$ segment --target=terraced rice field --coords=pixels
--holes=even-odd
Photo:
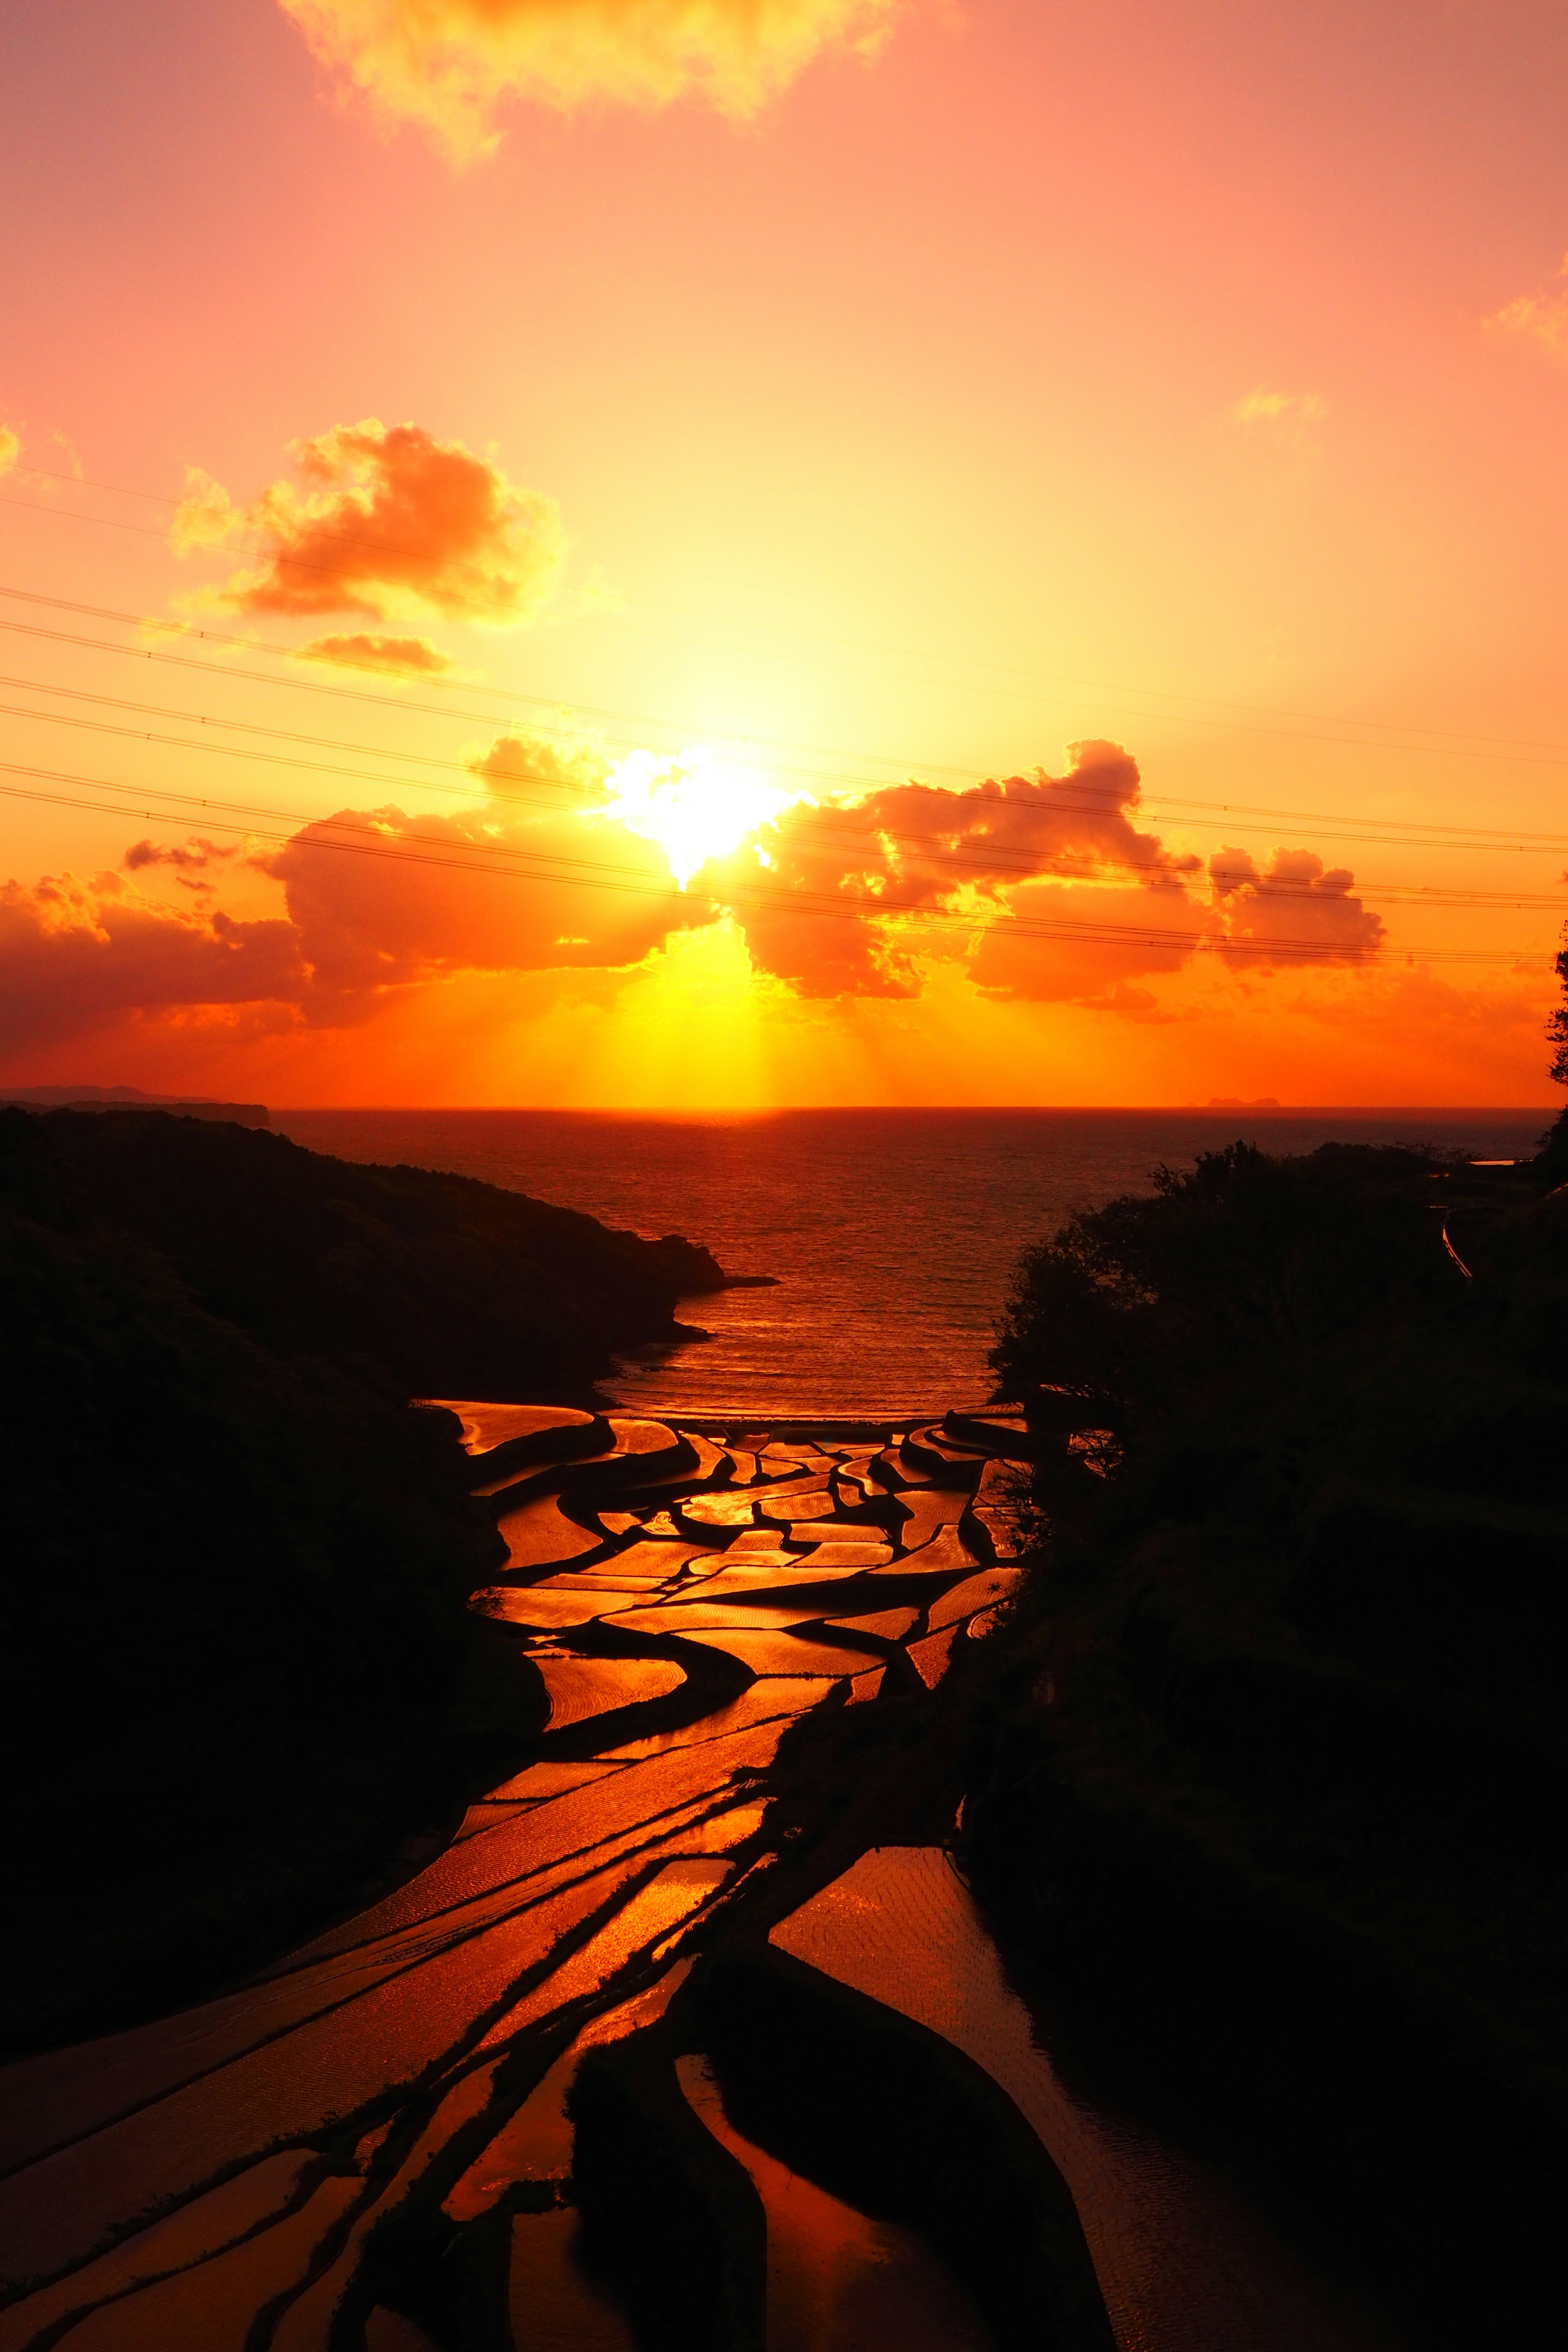
[[[766,2215],[768,2258],[766,2331],[768,2352],[858,2352],[861,2347],[898,2347],[898,2352],[990,2352],[992,2338],[963,2291],[916,2237],[895,2224],[868,2220],[742,2137],[728,2122],[718,2089],[702,2058],[688,2055],[677,2063],[684,2095],[710,2131],[747,2168],[761,2196]]]
[[[1343,2306],[1311,2267],[1295,2256],[1212,2167],[1173,2147],[1136,2122],[1086,2100],[1065,2083],[1005,1970],[986,1926],[948,1853],[940,1849],[884,1847],[872,1852],[772,1930],[775,1946],[943,2035],[991,2074],[1032,2126],[1072,2191],[1119,2346],[1167,2352],[1341,2352],[1352,2346],[1393,2343]]]
[[[0,2352],[416,2352],[430,2339],[377,2299],[376,2231],[416,2207],[459,2231],[479,2228],[509,2191],[529,2183],[536,2209],[511,2214],[511,2326],[515,2348],[628,2344],[625,2324],[574,2263],[566,2093],[580,2053],[656,2015],[739,1888],[769,1860],[768,1771],[782,1736],[805,1710],[918,1692],[1014,1582],[973,1490],[1011,1436],[969,1423],[966,1446],[904,1429],[835,1440],[466,1402],[458,1405],[478,1492],[494,1510],[508,1563],[474,1603],[539,1669],[551,1709],[533,1759],[473,1805],[445,1850],[395,1891],[227,1994],[171,2019],[11,2065],[0,2084]],[[964,2315],[930,2343],[975,2341]],[[907,2288],[922,2258],[903,2248]]]

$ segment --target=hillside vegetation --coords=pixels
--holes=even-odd
[[[1568,1903],[1560,1858],[1568,1777],[1568,1197],[1543,1169],[1471,1171],[1411,1151],[1332,1147],[1290,1160],[1239,1145],[1071,1223],[1023,1259],[993,1358],[1004,1393],[1025,1405],[1039,1455],[1029,1509],[1037,1558],[1023,1600],[989,1653],[966,1824],[971,1863],[986,1895],[1036,1950],[1355,2193],[1486,2318],[1534,2326],[1557,2301],[1552,2263],[1568,2145]]]
[[[1,1714],[6,1736],[8,1938],[0,2046],[13,2051],[175,2005],[276,1949],[388,1868],[406,1834],[442,1826],[490,1766],[501,1771],[531,1723],[531,1688],[464,1605],[496,1564],[495,1527],[475,1517],[451,1416],[407,1410],[410,1394],[584,1395],[613,1349],[672,1336],[674,1295],[721,1280],[706,1252],[615,1234],[585,1218],[456,1178],[345,1165],[261,1132],[148,1113],[0,1112],[0,1312],[5,1473]]]

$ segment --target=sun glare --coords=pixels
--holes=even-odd
[[[751,834],[794,801],[810,796],[775,785],[758,771],[718,758],[704,746],[695,746],[671,756],[634,750],[613,772],[610,799],[597,814],[618,820],[630,831],[658,845],[663,850],[682,889],[707,859],[730,855]]]

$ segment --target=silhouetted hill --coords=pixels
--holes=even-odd
[[[1537,1168],[1489,1173],[1403,1151],[1338,1148],[1279,1160],[1241,1145],[1072,1223],[1024,1258],[994,1358],[1005,1394],[1025,1403],[1043,1456],[1033,1487],[1039,1555],[1025,1597],[988,1656],[966,1836],[978,1882],[1037,1952],[1352,2190],[1471,2303],[1467,2341],[1526,2341],[1559,2301],[1553,2254],[1568,2148],[1568,1895],[1561,1865],[1568,1798],[1568,1201]]]
[[[5,1641],[0,1646],[0,1717],[5,1730],[7,1955],[0,2048],[68,2037],[190,1998],[287,1943],[385,1867],[403,1836],[446,1823],[465,1795],[509,1767],[535,1693],[464,1605],[496,1564],[495,1528],[475,1516],[452,1417],[407,1410],[410,1392],[534,1395],[584,1388],[615,1349],[671,1334],[674,1291],[719,1278],[705,1252],[611,1234],[591,1221],[454,1178],[345,1166],[265,1133],[152,1113],[0,1112],[0,1410],[5,1424]]]
[[[619,1351],[677,1337],[674,1298],[722,1287],[724,1276],[708,1252],[673,1236],[656,1244],[608,1229],[591,1217],[465,1178],[408,1167],[366,1167],[311,1152],[276,1134],[142,1110],[0,1114],[0,1183],[58,1226],[134,1234],[162,1254],[202,1306],[274,1349],[372,1361],[404,1395],[475,1394],[500,1400],[577,1399]]]

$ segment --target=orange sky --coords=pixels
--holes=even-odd
[[[0,1083],[88,1080],[303,1101],[619,1104],[1285,1101],[1544,1104],[1552,958],[1568,908],[1568,704],[1561,575],[1568,465],[1568,19],[1546,5],[1053,0],[230,0],[65,1],[9,32],[0,137]]]

